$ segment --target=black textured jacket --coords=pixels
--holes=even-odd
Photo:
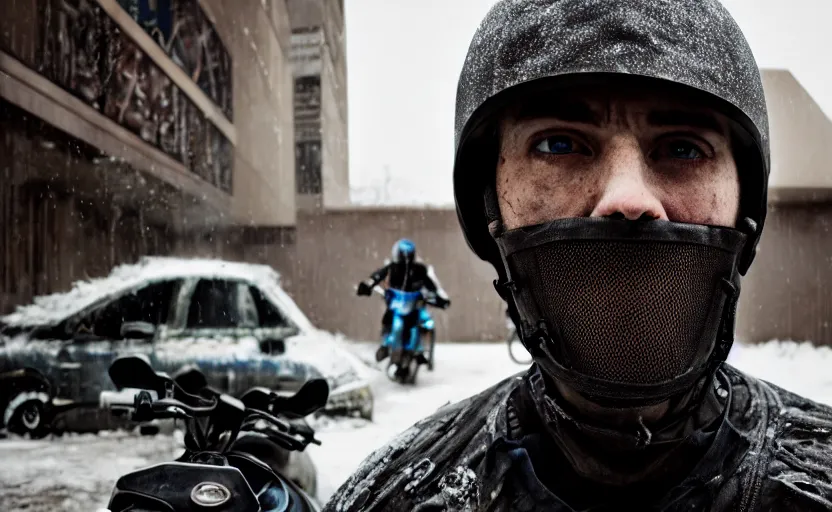
[[[721,404],[725,409],[701,455],[686,476],[666,486],[597,499],[589,488],[586,492],[592,505],[575,506],[560,499],[540,482],[529,459],[545,459],[534,447],[548,454],[545,442],[529,443],[532,421],[521,422],[526,431],[517,436],[514,405],[527,399],[535,371],[508,379],[474,397],[442,408],[431,417],[422,420],[366,459],[357,472],[340,488],[324,509],[328,512],[367,511],[533,511],[611,511],[628,510],[651,511],[832,511],[832,408],[808,400],[724,365],[718,379],[728,387]],[[545,474],[544,479],[570,478],[565,474]]]

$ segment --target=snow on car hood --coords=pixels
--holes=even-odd
[[[273,361],[284,367],[280,371],[295,372],[299,378],[325,377],[329,382],[333,393],[346,386],[362,385],[367,383],[370,371],[366,364],[356,356],[348,343],[339,336],[335,336],[328,332],[316,329],[309,330],[285,340],[286,346],[286,355],[273,355],[263,354],[260,349],[260,341],[268,338],[270,329],[253,329],[249,335],[236,336],[212,335],[205,333],[172,332],[164,328],[160,332],[160,339],[154,343],[157,354],[165,353],[166,359],[199,360],[206,358],[217,364],[240,362],[255,364],[259,361]],[[318,372],[306,374],[301,369],[297,363],[303,363],[314,368]]]
[[[371,372],[369,367],[356,355],[352,346],[341,336],[334,336],[330,333],[320,330],[316,330],[311,333],[294,337],[287,340],[287,356],[299,361],[307,362],[314,365],[325,375],[333,377],[331,394],[342,391],[342,387],[353,387],[359,383],[368,385]]]
[[[135,264],[128,264],[115,267],[107,277],[76,282],[70,291],[35,298],[32,304],[19,306],[14,313],[0,318],[7,326],[25,326],[52,325],[108,297],[119,296],[143,285],[167,279],[197,277],[235,279],[247,281],[271,292],[280,299],[291,319],[303,330],[314,330],[313,326],[280,286],[280,274],[269,266],[226,261],[215,259],[193,259],[158,257],[145,257]]]

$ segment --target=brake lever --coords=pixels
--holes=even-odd
[[[302,451],[310,444],[322,445],[320,441],[314,437],[315,433],[313,429],[307,425],[303,424],[295,424],[284,421],[260,410],[250,410],[249,415],[255,420],[251,423],[251,427],[255,427],[257,419],[264,420],[269,427],[266,429],[248,428],[243,427],[243,429],[262,433],[267,435],[276,436],[281,440],[292,445],[286,448]]]
[[[170,408],[175,408],[181,410],[185,414],[191,417],[202,417],[210,415],[213,412],[217,405],[217,400],[212,401],[210,405],[204,406],[191,406],[186,404],[181,401],[174,398],[164,398],[151,403],[154,412],[162,412],[167,410]]]

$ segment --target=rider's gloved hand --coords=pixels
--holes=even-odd
[[[363,281],[359,283],[357,290],[357,295],[360,296],[370,296],[372,292],[372,288],[365,282],[364,283]]]

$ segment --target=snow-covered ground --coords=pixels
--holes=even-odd
[[[0,441],[0,510],[89,512],[106,505],[113,483],[118,476],[133,469],[172,458],[179,450],[178,436],[161,435],[149,439],[122,433],[108,433],[104,435],[74,435],[52,440],[33,441],[14,439]],[[389,382],[381,372],[374,374],[375,417],[372,423],[361,420],[316,421],[322,445],[308,448],[318,468],[320,497],[324,500],[345,480],[366,455],[402,430],[447,402],[459,400],[523,369],[509,359],[505,344],[442,344],[437,347],[437,367],[435,373],[421,372],[416,386],[400,386]],[[832,404],[832,350],[789,342],[772,342],[757,346],[736,346],[730,357],[732,364],[747,372],[815,400]],[[363,359],[370,360],[374,346],[360,345],[355,349]]]
[[[372,383],[375,403],[373,423],[360,420],[330,422],[327,426],[320,421],[317,426],[322,445],[309,447],[310,453],[319,470],[319,494],[322,499],[329,497],[373,449],[382,445],[397,433],[407,428],[418,420],[431,414],[444,404],[463,399],[494,384],[500,380],[525,369],[510,360],[505,343],[478,344],[438,344],[436,351],[436,367],[434,373],[421,369],[415,386],[404,386],[391,382],[382,371],[377,372]],[[362,346],[360,354],[366,360],[370,361],[376,347],[372,345]]]

